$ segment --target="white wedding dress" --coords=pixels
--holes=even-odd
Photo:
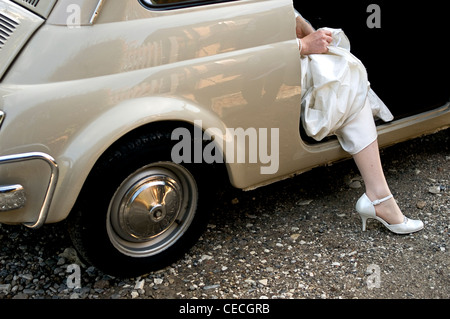
[[[365,66],[350,51],[350,43],[344,32],[340,29],[322,28],[331,31],[333,39],[327,54],[314,54],[301,57],[302,110],[301,117],[303,127],[308,135],[318,141],[330,135],[336,135],[343,149],[351,154],[356,154],[376,140],[377,133],[374,121],[374,116],[385,121],[390,121],[394,118],[389,110],[370,87]]]

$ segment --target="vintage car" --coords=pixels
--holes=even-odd
[[[366,0],[345,8],[336,1],[322,6],[322,1],[306,3],[289,0],[187,0],[0,0],[0,223],[22,225],[33,228],[66,220],[75,246],[84,260],[113,275],[133,276],[166,266],[182,256],[202,234],[217,193],[225,183],[242,190],[251,190],[348,157],[334,137],[319,142],[309,139],[303,132],[300,121],[301,95],[299,52],[295,29],[295,11],[300,12],[314,26],[342,27],[350,37],[353,51],[367,66],[372,87],[391,109],[397,119],[389,123],[378,123],[379,143],[383,147],[446,128],[450,122],[447,53],[444,48],[426,50],[424,16],[435,24],[448,19],[440,8],[396,9],[391,3],[372,8]],[[408,31],[391,32],[415,19],[418,23],[405,39],[397,40]],[[445,35],[426,35],[434,42]]]

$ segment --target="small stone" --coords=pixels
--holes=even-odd
[[[290,236],[292,238],[290,239],[297,240],[299,238],[300,234],[294,234]]]
[[[266,279],[261,279],[263,280],[259,280],[258,282],[263,285],[266,286],[268,284],[268,280]]]
[[[70,299],[79,299],[80,298],[79,294],[74,292],[74,294],[73,292],[70,296]]]
[[[220,287],[220,285],[216,284],[217,285],[213,285],[205,286],[204,285],[203,290],[208,290],[215,289]]]
[[[139,295],[139,293],[135,291],[132,291],[131,294],[132,299],[134,299],[138,297]]]
[[[419,201],[416,203],[416,207],[419,209],[423,209],[426,205],[426,202],[424,201]]]
[[[35,290],[31,289],[24,289],[22,292],[26,294],[34,294],[35,292]]]
[[[33,278],[34,277],[30,274],[22,274],[19,276],[26,280],[30,280],[30,282]]]
[[[301,200],[303,201],[298,201],[296,204],[299,206],[305,206],[310,204],[313,200]]]
[[[209,260],[213,259],[213,257],[209,255],[202,255],[200,259],[199,258],[199,262],[203,262],[205,260]]]
[[[345,183],[351,188],[352,188],[356,189],[362,187],[362,177],[358,175],[357,176],[350,177],[352,176],[346,176],[345,179]]]
[[[5,293],[5,294],[9,293],[9,292],[11,289],[11,284],[0,284],[0,293]]]
[[[350,188],[355,189],[361,188],[362,186],[360,181],[352,181],[349,185]]]
[[[158,285],[162,284],[163,283],[163,279],[159,278],[155,278],[154,281],[155,284]]]
[[[145,280],[140,280],[136,281],[134,288],[135,290],[139,290],[143,289],[145,282]]]
[[[239,202],[240,201],[236,198],[232,199],[231,203],[234,205],[238,204]]]
[[[13,299],[28,299],[29,296],[27,294],[23,293],[19,293],[12,298]]]
[[[433,186],[431,187],[427,190],[431,193],[435,194],[439,194],[441,189],[441,187],[439,186]]]

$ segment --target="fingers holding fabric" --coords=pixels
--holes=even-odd
[[[328,30],[318,30],[301,39],[301,54],[305,55],[314,54],[319,54],[328,53],[328,47],[331,43],[333,39],[332,38],[332,33]]]

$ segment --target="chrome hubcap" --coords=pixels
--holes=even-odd
[[[121,205],[115,217],[112,221],[115,229],[123,238],[132,241],[145,241],[155,237],[167,230],[176,219],[179,212],[182,198],[181,184],[168,176],[160,175],[154,175],[139,181],[130,187],[121,201]]]
[[[197,190],[195,181],[191,174],[183,167],[169,162],[162,162],[147,166],[130,175],[120,186],[113,197],[108,213],[107,222],[107,229],[110,240],[117,249],[123,253],[135,257],[143,257],[155,255],[168,248],[182,236],[190,225],[195,213],[197,198]]]

